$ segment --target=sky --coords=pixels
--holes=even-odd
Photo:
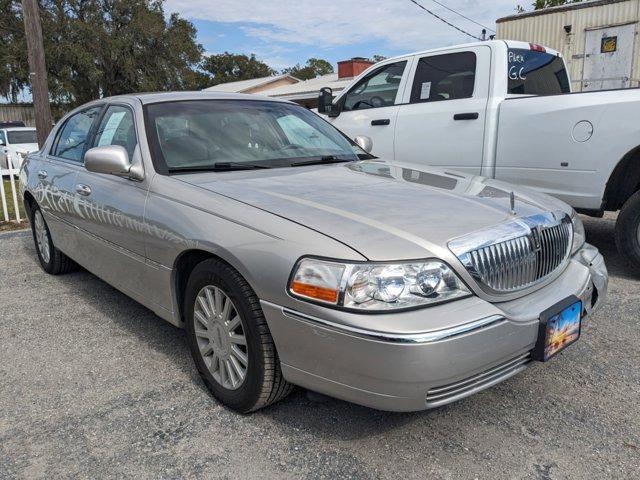
[[[198,31],[198,40],[208,53],[221,53],[225,51],[247,54],[255,53],[258,58],[278,70],[298,63],[303,64],[310,57],[324,58],[335,66],[336,62],[356,56],[370,57],[377,54],[387,57],[437,47],[464,43],[472,39],[433,17],[408,0],[170,0],[165,1],[165,13],[176,12],[194,23]],[[515,13],[518,0],[437,0],[442,4],[494,30],[495,19]],[[416,0],[424,6],[459,27],[477,36],[481,34],[481,27],[449,11],[432,0]]]

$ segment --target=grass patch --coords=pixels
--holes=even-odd
[[[15,219],[15,209],[13,200],[10,180],[7,178],[2,178],[8,210],[9,218],[13,221],[8,222],[16,226]],[[20,216],[22,220],[26,219],[23,202],[20,197],[18,192],[16,192],[18,199],[18,204]],[[4,211],[2,211],[2,204],[0,199],[0,225],[7,223],[7,222],[4,222]],[[18,181],[16,177],[15,182],[16,190],[18,187]]]

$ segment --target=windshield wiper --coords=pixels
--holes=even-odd
[[[342,158],[337,156],[331,155],[326,155],[328,156],[323,156],[319,158],[315,158],[311,160],[307,160],[294,162],[290,163],[292,167],[302,166],[315,165],[350,162],[355,160],[353,159]]]
[[[228,162],[216,162],[211,165],[187,167],[179,167],[170,169],[170,172],[174,172],[178,173],[181,172],[186,173],[190,172],[211,171],[232,171],[243,170],[266,169],[272,168],[271,166],[241,162]]]

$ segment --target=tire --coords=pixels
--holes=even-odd
[[[631,264],[636,270],[640,271],[640,192],[637,192],[631,196],[623,206],[620,212],[616,223],[615,232],[616,243],[618,250]]]
[[[35,246],[40,265],[45,272],[54,275],[67,273],[76,269],[77,264],[54,246],[48,226],[39,207],[36,205],[30,210],[30,222]]]
[[[257,296],[243,277],[227,263],[217,259],[208,259],[197,265],[191,274],[186,287],[184,311],[188,344],[199,374],[214,397],[230,408],[242,413],[248,413],[275,403],[290,393],[294,387],[283,378],[277,352]]]

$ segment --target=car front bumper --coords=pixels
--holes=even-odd
[[[300,305],[300,309],[289,308],[262,301],[262,306],[279,354],[284,376],[290,382],[327,395],[374,408],[393,411],[414,411],[437,407],[466,397],[498,383],[524,370],[531,361],[531,352],[538,337],[539,313],[573,294],[581,299],[585,309],[584,322],[604,301],[607,293],[608,275],[603,258],[595,248],[587,244],[572,258],[564,272],[551,283],[533,293],[509,302],[491,303],[475,297],[419,310],[391,314],[367,315],[348,313],[316,306]]]

